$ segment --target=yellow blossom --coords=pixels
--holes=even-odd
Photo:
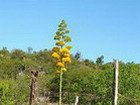
[[[61,61],[65,62],[70,63],[71,61],[70,57],[65,57],[61,59],[63,60]]]
[[[70,45],[66,46],[66,48],[70,50],[72,47],[73,46],[68,46]]]
[[[70,54],[68,53],[66,53],[62,56],[66,57],[70,57]]]
[[[59,40],[60,38],[60,36],[56,35],[54,37],[55,40]]]
[[[69,49],[65,48],[59,50],[61,51],[59,52],[64,53],[69,53]]]
[[[62,71],[66,71],[66,68],[61,68]]]
[[[65,42],[71,42],[71,38],[69,36],[65,36],[64,39]]]
[[[57,52],[61,49],[57,47],[53,47],[52,51]]]
[[[57,43],[56,41],[56,45],[61,46],[62,46],[66,43],[62,41],[58,41]]]
[[[60,55],[55,52],[52,54],[52,57],[59,59],[60,57]]]
[[[64,64],[62,62],[58,62],[57,65],[57,66],[62,67],[64,67]]]

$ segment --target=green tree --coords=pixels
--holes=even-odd
[[[29,54],[31,54],[33,50],[33,48],[32,47],[28,47],[27,50]]]
[[[83,61],[85,65],[90,67],[94,69],[95,69],[95,63],[92,61],[88,59],[86,59]]]
[[[102,66],[104,62],[104,60],[103,62],[104,56],[101,56],[97,58],[96,61],[96,69],[101,69]]]
[[[76,60],[79,60],[81,57],[81,53],[80,52],[76,52],[76,54],[74,56]]]
[[[19,49],[16,49],[12,51],[11,56],[12,59],[17,59],[22,60],[26,57],[26,53],[23,51]]]
[[[0,58],[5,58],[3,59],[8,58],[9,58],[10,54],[10,53],[6,47],[3,47],[1,51],[0,49]]]

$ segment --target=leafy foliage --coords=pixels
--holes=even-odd
[[[32,52],[28,53],[18,49],[17,52],[21,53],[13,53],[15,51],[9,51],[5,48],[0,50],[1,57],[0,55],[0,104],[3,105],[27,104],[29,99],[30,83],[31,78],[30,76],[30,72],[32,69],[39,70],[38,87],[39,85],[38,96],[46,98],[47,101],[56,102],[58,101],[59,75],[55,72],[56,68],[54,65],[54,60],[51,56],[51,51],[45,49],[37,52]],[[112,85],[113,71],[113,67],[111,62],[102,64],[98,70],[96,68],[97,65],[92,60],[86,59],[81,60],[76,58],[72,55],[71,56],[72,63],[67,66],[67,72],[64,73],[63,78],[63,92],[62,94],[63,98],[63,102],[69,104],[74,103],[76,94],[79,96],[79,104],[82,105],[88,104],[103,105],[110,105],[112,98]],[[119,78],[119,105],[135,105],[140,104],[140,75],[140,64],[136,64],[132,62],[127,63],[119,62],[119,68],[120,73]]]

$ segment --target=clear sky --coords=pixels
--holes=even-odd
[[[106,62],[111,61],[113,59],[117,59],[121,60],[125,62],[130,61],[135,61],[136,63],[140,63],[140,4],[140,0],[0,0],[0,49],[4,46],[11,50],[15,48],[19,48],[26,51],[27,47],[31,46],[36,51],[47,48],[47,49],[51,49],[54,44],[53,38],[54,34],[57,30],[57,26],[63,18],[67,22],[69,30],[71,30],[70,35],[74,41],[71,44],[73,45],[72,54],[78,51],[82,53],[82,58],[88,58],[94,60],[99,56],[104,55]]]

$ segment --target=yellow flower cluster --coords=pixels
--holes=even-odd
[[[62,61],[66,63],[71,63],[71,61],[70,57],[65,57],[61,59],[63,60]]]
[[[71,42],[71,38],[68,36],[62,31],[63,32],[58,31],[54,37],[54,38],[56,41],[55,45],[57,46],[53,47],[52,52],[53,50],[52,57],[55,58],[56,62],[56,66],[61,70],[57,70],[57,73],[61,73],[67,70],[65,69],[67,68],[65,68],[67,64],[71,63],[70,52],[70,48],[71,50],[72,46],[66,45],[66,43]]]
[[[60,41],[56,42],[56,45],[60,46],[64,46],[65,44],[65,42],[63,41]]]
[[[71,63],[70,55],[69,52],[70,52],[69,49],[65,48],[63,48],[59,50],[55,47],[54,46],[53,51],[56,51],[52,53],[52,58],[53,56],[56,60],[57,58],[57,64],[56,65],[61,68],[66,66],[64,65],[70,63]]]
[[[58,62],[57,65],[57,66],[61,67],[65,67],[65,66],[62,62]]]
[[[72,47],[73,46],[68,46],[70,45],[66,46],[66,48],[70,50]]]
[[[52,57],[59,59],[60,57],[60,55],[55,52],[52,54]]]
[[[57,60],[57,64],[55,64],[59,67],[65,67],[65,64],[71,63],[70,55],[69,52],[70,52],[69,49],[66,48],[66,47],[59,50],[55,47],[54,46],[53,51],[56,51],[52,53],[52,57],[56,58]]]
[[[70,57],[70,54],[67,53],[62,56],[66,57]]]
[[[71,42],[71,38],[69,36],[65,36],[64,39],[65,42]]]
[[[56,73],[60,74],[62,70],[62,72],[68,71],[65,69],[67,68],[61,68],[60,70],[56,70]]]
[[[61,49],[57,47],[53,47],[52,51],[57,52]]]
[[[66,71],[66,68],[61,68],[62,71]]]
[[[59,52],[64,53],[69,53],[70,52],[68,48],[63,48],[59,50],[61,51]]]
[[[56,35],[54,37],[55,40],[59,40],[60,38],[60,36]]]

